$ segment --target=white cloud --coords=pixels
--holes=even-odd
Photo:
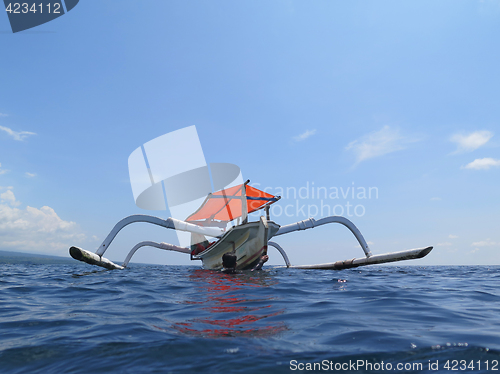
[[[16,199],[14,193],[10,189],[0,195],[0,248],[57,255],[67,255],[67,251],[70,245],[85,240],[85,236],[78,227],[76,223],[62,220],[51,207],[45,206],[39,209],[28,206],[24,209],[16,208],[21,204]]]
[[[0,113],[0,117],[6,117],[9,115],[2,113]]]
[[[1,130],[5,132],[11,136],[16,140],[19,141],[23,141],[27,136],[32,135],[36,135],[35,133],[26,131],[17,132],[7,127],[1,126],[0,125],[0,130]]]
[[[356,155],[356,164],[368,159],[380,156],[397,151],[402,150],[406,148],[407,143],[418,141],[417,139],[412,139],[402,136],[397,129],[392,129],[388,126],[384,126],[381,130],[368,134],[348,144],[345,150],[351,150]]]
[[[500,244],[500,243],[497,243],[488,238],[488,239],[481,241],[472,243],[471,245],[475,247],[495,246],[496,246]]]
[[[468,169],[483,170],[487,170],[492,167],[499,167],[500,165],[500,160],[491,158],[483,158],[481,159],[476,159],[470,163],[462,167],[463,168]]]
[[[459,237],[456,235],[450,234],[448,237],[451,239],[455,239]]]
[[[494,134],[489,131],[484,130],[482,131],[477,131],[472,133],[466,134],[462,133],[454,134],[450,139],[450,141],[456,143],[458,147],[454,153],[458,153],[469,152],[473,151],[484,145],[492,138]]]
[[[26,176],[31,178],[37,176],[35,175],[37,174],[33,173],[26,172],[25,174]]]
[[[293,140],[297,142],[302,141],[308,138],[316,133],[316,129],[312,129],[314,130],[307,130],[303,133],[297,136],[295,136],[294,135]]]
[[[434,201],[440,201],[443,199],[439,197],[434,197],[429,200]]]
[[[0,174],[0,175],[4,174],[8,172],[8,170],[3,169],[5,170],[0,169]],[[1,162],[0,164],[0,168],[1,168]]]
[[[450,242],[442,242],[444,243],[439,243],[435,245],[437,246],[450,246],[454,245]]]
[[[15,196],[11,189],[9,189],[5,192],[0,194],[0,202],[3,203],[9,203],[9,205],[14,206],[18,206],[21,204],[20,202],[16,200]]]

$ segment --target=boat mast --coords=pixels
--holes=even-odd
[[[246,195],[246,187],[250,180],[247,180],[243,185],[241,196],[242,210],[242,214],[241,219],[242,219],[241,223],[244,224],[248,222],[248,209]]]

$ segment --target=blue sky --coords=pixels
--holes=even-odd
[[[129,214],[146,213],[135,206],[129,180],[127,160],[132,151],[149,140],[178,129],[195,125],[208,162],[230,162],[241,167],[244,178],[272,190],[312,186],[330,188],[377,188],[379,198],[361,199],[351,197],[330,199],[284,197],[278,205],[363,205],[363,215],[349,217],[369,241],[373,254],[434,245],[435,249],[428,257],[413,264],[500,264],[500,251],[498,182],[500,174],[500,69],[500,3],[496,1],[225,1],[81,1],[71,12],[49,23],[12,35],[6,14],[0,16],[0,249],[67,256],[70,244],[94,251],[116,222]],[[344,227],[328,226],[276,238],[295,264],[327,262],[363,256],[355,240]],[[108,257],[120,261],[137,241],[148,240],[175,242],[175,234],[141,224],[126,229],[109,250]],[[134,261],[185,264],[190,261],[179,253],[162,253],[153,248],[139,251]],[[282,225],[309,218],[299,210],[292,216],[274,217]],[[271,263],[281,263],[278,253],[271,252]]]

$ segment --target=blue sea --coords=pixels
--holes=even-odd
[[[266,267],[260,272],[247,272],[233,275],[187,266],[131,265],[130,269],[110,271],[75,262],[71,264],[0,264],[0,373],[217,373],[364,372],[500,372],[500,266],[376,266],[338,271],[304,270]]]

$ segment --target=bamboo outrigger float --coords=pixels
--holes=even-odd
[[[368,245],[361,233],[351,221],[342,216],[331,216],[316,220],[312,218],[284,226],[279,225],[271,220],[269,214],[269,206],[281,198],[264,192],[248,185],[249,181],[242,184],[209,194],[199,209],[183,221],[173,218],[164,219],[145,215],[134,215],[124,218],[116,224],[95,253],[90,252],[74,246],[70,248],[70,255],[77,260],[109,269],[124,269],[138,249],[144,246],[150,246],[165,250],[176,251],[190,255],[191,260],[201,260],[205,269],[222,269],[222,255],[231,251],[237,255],[237,269],[250,269],[259,261],[261,256],[267,254],[268,246],[273,246],[280,252],[288,268],[311,269],[325,269],[338,270],[368,265],[422,258],[430,252],[433,247],[420,248],[378,255],[372,255]],[[269,241],[271,238],[297,231],[309,229],[331,223],[340,223],[351,231],[364,251],[365,257],[322,264],[292,266],[284,250],[276,243]],[[146,222],[167,228],[191,233],[191,248],[169,244],[147,241],[139,243],[132,248],[121,266],[103,257],[105,252],[120,230],[131,223]],[[248,222],[248,214],[262,209],[266,212],[257,222]],[[230,222],[234,225],[228,229],[225,229]],[[211,243],[206,237],[215,239]]]

